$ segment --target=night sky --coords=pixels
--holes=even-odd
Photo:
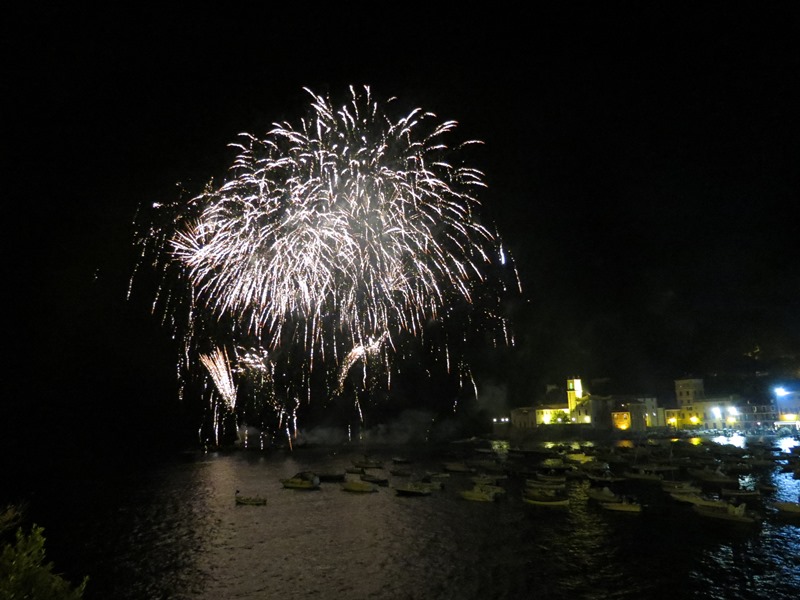
[[[214,175],[220,181],[235,154],[228,146],[240,132],[264,133],[273,121],[298,121],[309,103],[304,87],[344,100],[348,85],[369,85],[378,97],[396,97],[459,123],[459,135],[485,141],[475,158],[490,185],[481,198],[517,262],[525,294],[512,306],[518,343],[514,351],[489,352],[477,367],[480,388],[501,390],[506,406],[530,404],[542,396],[546,383],[561,384],[570,375],[611,381],[612,391],[652,394],[670,390],[673,379],[689,374],[727,382],[740,372],[784,372],[800,361],[800,276],[798,272],[798,155],[800,134],[800,7],[787,1],[734,9],[727,3],[680,9],[624,3],[512,11],[418,9],[405,4],[367,5],[327,12],[246,5],[221,11],[144,10],[10,9],[2,34],[5,168],[5,312],[9,361],[4,408],[17,433],[36,435],[42,424],[73,423],[76,413],[112,429],[126,426],[158,439],[175,407],[174,347],[167,330],[148,314],[149,295],[125,296],[134,263],[132,220],[138,205],[176,199],[178,182],[196,188]]]

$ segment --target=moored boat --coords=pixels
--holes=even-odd
[[[613,492],[607,487],[601,488],[589,488],[587,491],[587,496],[591,499],[600,502],[620,502],[623,498]]]
[[[532,494],[527,494],[527,493],[522,496],[522,501],[528,504],[539,506],[560,507],[565,507],[569,506],[569,498],[564,496]]]
[[[746,511],[746,504],[744,503],[737,506],[728,505],[725,510],[711,507],[696,505],[691,508],[701,516],[713,519],[750,524],[754,524],[760,522],[760,517],[751,511]]]
[[[314,490],[319,489],[320,481],[319,477],[314,472],[301,472],[290,478],[280,480],[284,488],[306,490]]]
[[[601,507],[607,510],[619,512],[634,513],[640,513],[642,510],[642,505],[639,503],[631,501],[623,497],[621,501],[617,502],[602,502]]]
[[[409,482],[393,487],[397,496],[429,496],[432,492],[431,485],[420,482]]]
[[[265,497],[257,496],[241,496],[237,489],[235,496],[235,503],[238,505],[242,505],[263,506],[267,504],[267,500]]]
[[[788,514],[800,516],[800,502],[773,502],[772,505],[775,508],[782,514]]]
[[[387,477],[384,477],[367,473],[365,473],[359,476],[362,481],[382,486],[388,486],[389,481]]]
[[[459,491],[459,495],[465,500],[486,502],[493,502],[497,495],[493,492],[482,489],[476,486],[475,488],[468,490],[463,490]]]
[[[354,480],[350,480],[342,483],[341,487],[344,491],[356,493],[369,493],[378,492],[377,488],[374,484],[363,481]]]

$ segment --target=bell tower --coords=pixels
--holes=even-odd
[[[577,378],[567,379],[567,393],[568,411],[571,416],[576,409],[577,405],[577,401],[583,397],[583,393],[581,379],[576,377]]]

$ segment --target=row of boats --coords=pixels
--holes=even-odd
[[[428,496],[440,489],[451,474],[467,476],[453,479],[457,488],[468,482],[472,487],[456,490],[459,496],[468,501],[491,502],[507,494],[505,483],[511,479],[512,487],[520,487],[522,502],[535,506],[566,507],[579,496],[567,493],[567,481],[579,479],[589,479],[586,496],[604,510],[633,513],[642,512],[642,504],[630,492],[629,485],[622,485],[628,493],[613,490],[619,482],[658,483],[671,500],[688,505],[699,515],[717,519],[742,522],[759,522],[762,516],[747,507],[777,490],[762,476],[758,485],[740,486],[740,472],[796,471],[800,465],[800,449],[789,454],[777,452],[775,448],[756,450],[733,449],[717,444],[652,446],[648,444],[630,449],[589,448],[576,452],[574,447],[562,452],[532,451],[499,453],[482,448],[469,458],[443,463],[443,470],[417,476],[410,468],[406,459],[395,457],[390,463],[368,457],[352,461],[352,465],[337,473],[302,472],[281,481],[284,488],[303,490],[319,489],[322,482],[338,482],[343,491],[354,493],[373,493],[390,484],[386,471],[393,477],[391,489],[399,496]],[[800,515],[800,502],[772,501],[765,504],[781,514]],[[237,504],[262,504],[262,497],[242,497],[237,493]],[[710,485],[717,491],[710,495],[706,493]]]

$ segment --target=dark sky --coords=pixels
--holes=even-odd
[[[223,174],[234,156],[228,146],[242,130],[262,134],[272,121],[297,120],[309,102],[303,87],[340,96],[348,85],[369,84],[378,96],[395,96],[459,123],[460,134],[486,142],[477,160],[490,185],[482,199],[516,259],[526,294],[516,310],[518,347],[495,361],[489,384],[510,383],[509,404],[527,404],[539,397],[545,385],[577,373],[587,380],[609,377],[620,386],[650,393],[679,376],[758,367],[741,356],[757,347],[765,369],[800,353],[798,245],[800,61],[800,11],[796,3],[752,3],[749,9],[711,3],[685,8],[631,2],[492,13],[489,8],[446,11],[395,4],[352,6],[323,12],[272,7],[188,11],[172,8],[93,11],[75,8],[11,9],[0,42],[5,63],[0,83],[4,100],[6,309],[14,402],[34,403],[42,413],[84,401],[113,419],[116,393],[149,398],[173,379],[174,365],[168,333],[146,314],[147,298],[124,299],[132,267],[131,222],[138,204],[175,199],[177,181],[195,184]]]

